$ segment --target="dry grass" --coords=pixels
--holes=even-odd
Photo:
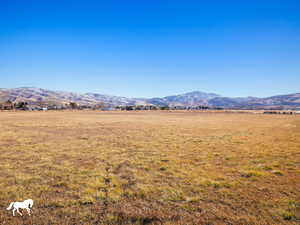
[[[233,224],[300,224],[300,117],[295,115],[272,115],[229,113],[165,112],[76,112],[0,112],[1,131],[0,136],[0,224],[55,224],[60,225],[83,224],[180,224],[184,225],[193,224]],[[5,209],[12,200],[24,200],[28,198],[35,199],[34,216],[13,217]]]

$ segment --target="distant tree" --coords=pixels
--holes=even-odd
[[[91,108],[95,110],[99,110],[104,108],[107,107],[104,103],[98,103],[94,105],[91,107]]]
[[[71,109],[77,109],[78,107],[77,103],[73,102],[70,102],[69,105]]]
[[[28,103],[26,102],[19,102],[15,103],[15,108],[18,109],[25,110],[27,107]]]
[[[171,109],[167,106],[162,106],[161,105],[160,110],[168,110]]]
[[[143,110],[144,108],[144,106],[142,105],[137,105],[136,107],[135,105],[135,110]]]
[[[134,107],[132,106],[126,106],[125,110],[126,109],[128,111],[130,111],[134,109]]]
[[[159,109],[155,106],[150,106],[150,110],[156,110]]]

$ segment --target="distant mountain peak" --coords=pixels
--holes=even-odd
[[[33,86],[22,86],[24,87],[19,87],[16,89],[40,89],[42,88],[38,88]]]
[[[214,95],[218,95],[218,94],[206,92],[197,90],[193,91],[192,91],[184,93],[185,94],[187,95],[192,94],[190,95],[197,94],[205,94]]]

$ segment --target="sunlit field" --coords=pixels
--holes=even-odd
[[[174,111],[170,112],[108,112],[86,111],[62,112],[48,112],[0,112],[0,224],[16,225],[25,224],[39,225],[50,224],[61,225],[84,224],[182,224],[213,225],[300,224],[300,115],[272,115],[241,113],[210,113]],[[33,214],[30,218],[24,210],[23,216],[17,215],[13,217],[12,212],[5,210],[11,201],[22,201],[29,198],[34,199]]]

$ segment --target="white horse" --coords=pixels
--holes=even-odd
[[[22,213],[18,210],[21,209],[25,209],[27,210],[29,217],[31,214],[30,215],[31,211],[31,210],[33,206],[33,200],[31,199],[27,199],[29,200],[26,200],[22,202],[11,202],[8,208],[6,209],[9,210],[13,209],[13,216],[15,216],[15,211],[17,211],[22,217]]]

